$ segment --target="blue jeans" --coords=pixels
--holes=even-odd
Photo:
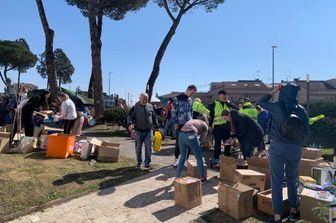
[[[171,128],[172,134],[173,137],[176,138],[176,132],[173,119],[172,118],[168,118],[170,119],[167,119],[164,127],[163,133],[163,137],[165,138],[168,130],[170,129],[168,128]]]
[[[144,143],[145,147],[145,165],[150,165],[151,161],[152,143],[153,131],[137,131],[136,129],[135,134],[135,142],[136,158],[139,166],[143,162],[142,157],[142,146]]]
[[[277,141],[271,141],[270,147],[269,160],[271,174],[271,178],[273,206],[273,210],[274,214],[283,215],[282,192],[284,177],[284,173],[286,174],[286,178],[288,191],[289,207],[297,209],[298,205],[298,197],[297,193],[298,185],[298,172],[299,164],[301,157],[301,146],[279,142]]]
[[[178,164],[176,173],[176,177],[181,177],[181,173],[183,169],[189,149],[191,149],[193,152],[195,156],[197,162],[197,166],[201,177],[205,177],[204,166],[202,156],[200,143],[197,137],[197,133],[187,132],[180,132],[179,137],[180,158]]]

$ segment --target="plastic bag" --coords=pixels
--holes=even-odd
[[[80,158],[83,160],[87,160],[91,153],[91,147],[90,147],[88,142],[86,141],[81,141],[79,142],[81,146],[80,145],[81,149],[81,153]]]
[[[22,137],[20,140],[19,145],[16,151],[22,153],[27,153],[31,152],[35,149],[37,148],[37,138],[35,137]]]
[[[161,144],[163,136],[162,135],[161,131],[157,130],[154,131],[153,144],[153,149],[155,152],[159,152],[161,149]]]

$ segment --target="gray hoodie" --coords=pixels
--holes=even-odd
[[[128,125],[133,124],[135,125],[135,130],[142,131],[148,131],[152,129],[154,127],[158,128],[158,124],[156,116],[154,109],[152,105],[148,103],[144,106],[139,102],[137,102],[132,108],[127,118],[127,121]]]
[[[295,110],[295,113],[303,120],[305,133],[305,138],[306,140],[309,134],[309,130],[308,117],[306,111],[302,106],[298,104],[297,97],[298,92],[299,88],[294,84],[290,83],[285,86],[280,92],[278,101],[274,103],[269,102],[272,97],[270,94],[268,94],[261,98],[259,103],[261,107],[269,111],[272,117],[270,131],[270,136],[272,140],[278,141],[286,143],[298,145],[302,145],[304,142],[297,142],[291,141],[283,136],[282,137],[281,131],[282,133],[282,127],[284,123],[287,119],[290,114]]]

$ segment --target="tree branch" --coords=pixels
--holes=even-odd
[[[179,2],[179,0],[175,0],[176,4],[181,8],[182,8],[182,6]]]
[[[165,4],[163,4],[166,11],[169,16],[174,23],[176,19],[175,18],[171,12],[168,6],[167,0],[163,0],[163,3]]]
[[[195,0],[193,3],[189,4],[189,5],[185,10],[184,8],[184,13],[185,13],[195,6],[201,4],[208,2],[208,0],[201,1],[199,0]]]

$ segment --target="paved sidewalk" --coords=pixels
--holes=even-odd
[[[43,222],[75,222],[73,223],[86,222],[102,223],[109,222],[137,222],[141,223],[162,222],[187,222],[199,218],[203,212],[217,207],[217,192],[213,187],[217,186],[218,182],[215,178],[210,179],[207,183],[202,185],[203,197],[203,204],[193,209],[187,211],[174,205],[173,182],[175,171],[172,167],[166,167],[152,172],[142,177],[133,180],[122,185],[97,192],[45,210],[45,211],[32,214],[13,221],[18,223]]]
[[[132,180],[121,185],[93,193],[70,201],[61,205],[52,207],[41,212],[34,213],[23,217],[14,221],[16,223],[41,223],[58,222],[62,223],[71,222],[77,223],[84,222],[104,223],[107,222],[132,222],[136,223],[169,222],[175,223],[189,222],[198,218],[208,211],[218,207],[218,201],[217,192],[215,188],[218,184],[218,172],[208,171],[209,181],[202,185],[202,205],[189,210],[185,210],[174,205],[174,201],[173,182],[176,169],[170,166],[174,159],[174,153],[173,146],[163,146],[162,151],[153,154],[151,163],[163,166],[157,170],[153,171],[146,175]],[[126,157],[135,158],[133,141],[125,138],[106,138],[106,140],[122,143],[122,148],[121,155]],[[210,151],[204,151],[204,155],[208,157],[212,154]]]

